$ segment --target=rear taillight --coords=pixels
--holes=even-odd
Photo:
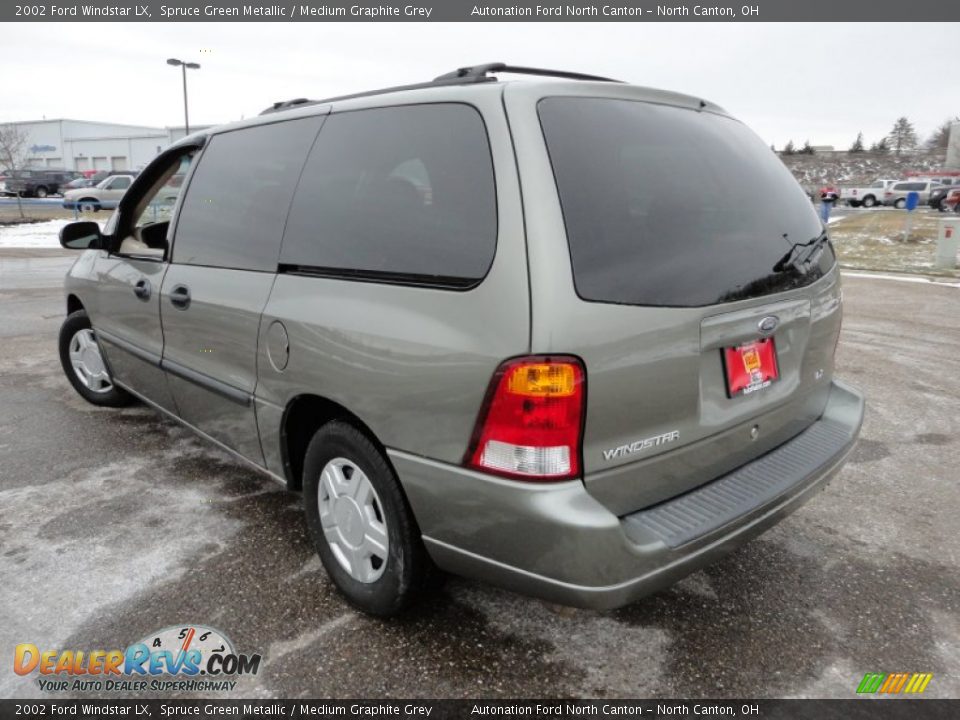
[[[585,388],[585,372],[580,359],[566,356],[532,356],[505,361],[498,369],[491,381],[466,458],[466,464],[483,471],[530,481],[557,481],[579,476],[581,468],[580,457]]]

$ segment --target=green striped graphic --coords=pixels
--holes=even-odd
[[[884,673],[866,673],[856,691],[859,694],[865,693],[870,694],[875,693],[878,691],[887,675]]]
[[[856,690],[856,694],[898,694],[902,693],[911,694],[923,693],[933,677],[932,673],[866,673]]]

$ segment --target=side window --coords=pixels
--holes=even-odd
[[[173,249],[173,262],[178,263],[263,271],[275,269],[288,208],[306,156],[322,122],[323,117],[310,117],[237,130],[215,135],[208,144],[193,175],[179,215]]]
[[[182,188],[183,182],[196,151],[191,151],[181,157],[167,169],[154,187],[138,205],[134,226],[139,229],[155,223],[168,222],[171,218],[173,210]]]
[[[115,249],[117,255],[160,260],[166,258],[168,251],[167,236],[172,213],[180,186],[174,179],[187,170],[196,149],[184,149],[177,155],[158,160],[147,169],[141,178],[150,185],[135,189],[129,219],[125,216],[122,220],[117,220],[116,214],[110,221],[119,223],[123,228],[119,245]],[[115,189],[119,180],[124,180],[127,187],[134,183],[130,176],[118,177],[109,183],[109,188]]]
[[[462,103],[413,105],[346,112],[329,116],[309,157],[292,204],[280,258],[282,264],[329,273],[378,279],[411,280],[449,286],[468,286],[483,278],[492,262],[496,247],[497,217],[494,176],[489,145],[483,120],[477,110]]]

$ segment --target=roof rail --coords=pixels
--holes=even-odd
[[[450,85],[456,85],[489,82],[495,82],[496,78],[489,75],[501,72],[591,81],[612,82],[623,82],[608,78],[586,74],[563,71],[507,65],[503,63],[489,63],[473,66],[460,68],[452,72],[441,75],[431,81],[392,87],[316,100],[311,100],[304,98],[276,102],[259,114],[264,115],[306,105],[313,105],[396,92]]]
[[[459,79],[466,81],[472,78],[485,78],[488,74],[504,72],[508,73],[562,78],[589,81],[614,82],[623,82],[614,79],[587,74],[565,71],[519,66],[511,66],[504,63],[489,63],[480,65],[460,68],[452,72],[436,77],[435,82]]]

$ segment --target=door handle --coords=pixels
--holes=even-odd
[[[191,299],[188,287],[184,285],[177,285],[170,291],[170,301],[173,306],[184,311],[189,307]]]
[[[140,299],[145,301],[149,299],[151,295],[151,287],[150,282],[146,279],[142,277],[135,285],[133,289],[134,294]]]

